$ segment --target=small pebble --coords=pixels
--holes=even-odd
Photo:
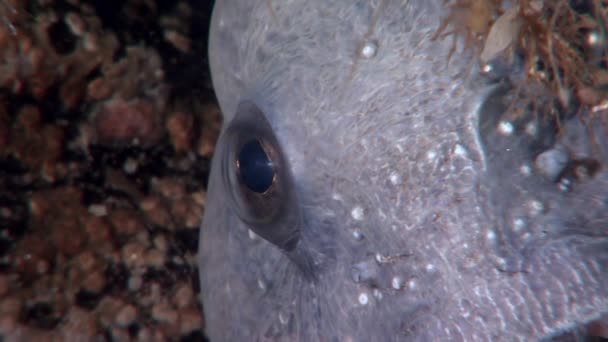
[[[135,243],[130,243],[126,245],[122,248],[122,259],[127,267],[140,267],[144,265],[145,261],[144,257],[145,255],[145,248],[141,243],[133,242]]]
[[[178,317],[178,313],[172,308],[165,304],[159,303],[153,306],[152,311],[152,317],[157,321],[166,323],[171,324],[176,324]]]
[[[127,327],[134,322],[137,317],[137,309],[132,305],[125,305],[118,313],[116,317],[116,324],[121,327]]]
[[[147,265],[152,267],[159,268],[163,267],[165,263],[165,257],[164,253],[157,249],[151,249],[146,252],[146,257],[145,255]]]
[[[173,301],[177,308],[185,308],[189,306],[194,303],[194,294],[192,288],[187,284],[182,284],[177,290],[174,296]]]

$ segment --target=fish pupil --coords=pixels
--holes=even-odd
[[[253,140],[243,145],[238,156],[238,171],[243,184],[252,191],[258,193],[264,193],[271,187],[274,180],[276,171],[273,163],[258,140]]]

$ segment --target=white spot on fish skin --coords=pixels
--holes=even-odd
[[[358,297],[358,302],[362,305],[367,305],[369,301],[368,295],[365,293],[360,293]]]
[[[496,261],[499,267],[503,269],[505,269],[507,264],[507,261],[503,258],[497,258]]]
[[[569,192],[572,186],[572,182],[570,179],[566,178],[561,178],[558,184],[558,188],[563,192]]]
[[[417,284],[414,280],[410,280],[408,283],[408,286],[410,290],[414,290],[417,286]]]
[[[365,237],[364,236],[359,230],[354,230],[352,234],[355,239],[357,240],[361,240]]]
[[[488,73],[492,71],[493,70],[493,66],[492,65],[488,63],[488,64],[483,65],[482,70],[483,73]]]
[[[282,325],[286,325],[289,322],[288,317],[286,317],[281,311],[278,316],[279,320],[279,321]]]
[[[427,159],[430,161],[434,160],[436,158],[437,154],[435,151],[431,150],[429,150],[426,155]]]
[[[373,292],[373,296],[379,300],[380,300],[384,297],[383,296],[382,292],[378,289],[374,289]]]
[[[529,212],[531,216],[535,216],[539,214],[544,210],[544,206],[543,203],[537,200],[530,200],[528,204]]]
[[[399,277],[395,276],[397,277],[393,277],[391,283],[392,288],[396,290],[400,290],[402,288],[403,284],[403,280]]]
[[[398,144],[396,144],[395,147],[400,153],[403,153],[404,151],[404,149],[402,145]]]
[[[520,171],[523,175],[528,176],[531,174],[532,170],[530,166],[526,164],[525,164],[520,167]]]
[[[454,149],[454,154],[461,157],[467,157],[467,151],[462,145],[458,144],[457,143]]]
[[[522,218],[518,218],[513,221],[513,227],[514,231],[518,232],[522,230],[525,226],[525,222]]]
[[[333,193],[332,195],[332,199],[336,200],[337,201],[342,201],[343,199],[342,195],[341,195],[337,193]]]
[[[486,235],[486,238],[490,241],[494,241],[496,238],[496,234],[493,230],[489,230]]]
[[[265,282],[260,278],[258,278],[257,281],[258,286],[262,291],[266,291],[267,287]]]
[[[402,183],[402,178],[400,174],[398,172],[394,171],[389,175],[389,178],[390,182],[394,185],[398,185]]]
[[[533,137],[535,137],[537,133],[538,130],[536,122],[533,121],[526,124],[525,128],[525,132],[529,135]]]
[[[426,271],[429,272],[433,272],[435,269],[435,265],[431,264],[427,264],[426,267]]]
[[[514,127],[512,123],[507,121],[501,121],[498,126],[498,132],[505,136],[510,136],[514,131]]]
[[[353,219],[359,221],[363,220],[364,216],[364,211],[362,207],[360,206],[355,206],[351,211],[351,215]]]
[[[378,253],[376,253],[375,258],[375,260],[379,263],[383,263],[387,260],[386,259],[382,254]]]
[[[248,237],[252,240],[257,240],[257,234],[250,229],[248,231]]]
[[[365,43],[361,49],[360,53],[362,57],[367,59],[375,57],[377,53],[378,47],[377,43],[373,41],[369,41]]]

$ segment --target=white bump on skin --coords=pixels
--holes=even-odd
[[[528,165],[525,164],[520,167],[520,171],[523,175],[528,176],[531,174],[531,167]]]
[[[536,136],[537,132],[537,124],[534,122],[530,122],[526,125],[525,129],[526,133],[531,136]]]
[[[410,290],[414,290],[415,289],[417,285],[415,281],[414,280],[410,280],[408,283],[408,286]]]
[[[365,293],[360,293],[358,297],[358,302],[362,305],[367,305],[369,301],[368,295]]]
[[[487,73],[491,72],[493,70],[493,66],[490,64],[484,64],[482,68],[482,72]]]
[[[511,135],[514,131],[514,127],[513,124],[507,121],[501,121],[498,126],[498,131],[503,135],[507,136]]]
[[[529,202],[528,206],[530,211],[530,215],[535,216],[539,214],[543,211],[544,207],[544,206],[541,202],[536,200],[533,200]]]
[[[401,278],[399,277],[393,277],[391,283],[392,288],[396,290],[400,290],[402,288],[403,284],[403,282]]]
[[[432,160],[436,158],[437,154],[435,151],[431,150],[429,151],[428,151],[426,155],[428,160],[432,161]]]
[[[376,253],[375,258],[378,263],[383,263],[385,260],[384,256],[382,254],[378,253]]]
[[[433,264],[428,264],[426,265],[426,269],[429,273],[430,272],[434,271],[435,267]]]
[[[278,318],[279,316],[279,321],[282,325],[286,325],[289,321],[287,317],[281,312],[280,311]]]
[[[486,238],[491,241],[494,241],[496,238],[496,234],[493,230],[489,230],[486,235]]]
[[[264,281],[262,279],[258,278],[257,283],[258,283],[258,287],[263,291],[267,290],[266,289],[266,285]]]
[[[365,43],[360,52],[362,57],[367,59],[375,57],[377,53],[378,47],[376,43],[371,41]]]
[[[342,201],[343,199],[341,195],[337,193],[333,193],[335,194],[332,194],[332,199],[336,200],[337,201]]]
[[[514,220],[513,225],[515,231],[517,232],[522,230],[525,226],[525,222],[523,219],[519,218],[518,218]]]
[[[248,235],[251,240],[256,240],[257,238],[257,234],[250,229],[248,231]]]
[[[502,269],[506,268],[506,264],[507,264],[506,260],[503,258],[499,258],[496,260],[500,267],[504,268]]]
[[[363,208],[359,206],[356,206],[352,209],[351,214],[352,218],[355,220],[359,221],[363,220],[364,216],[364,212]]]
[[[389,175],[389,178],[390,182],[394,185],[398,185],[402,183],[402,178],[400,174],[395,171],[394,171]]]
[[[356,231],[353,231],[353,237],[357,240],[359,240],[363,239],[364,235],[358,230],[354,230]]]
[[[558,189],[559,187],[560,191],[566,192],[570,190],[572,183],[570,179],[566,178],[562,178],[559,182],[558,185]]]
[[[380,300],[384,297],[383,296],[382,292],[378,289],[374,289],[373,292],[373,296],[379,300]]]
[[[458,156],[465,157],[467,156],[467,151],[462,145],[458,144],[457,143],[454,149],[454,154]]]

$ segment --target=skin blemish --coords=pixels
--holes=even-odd
[[[505,136],[509,136],[513,134],[514,130],[514,127],[512,123],[507,121],[501,121],[498,126],[498,132]]]
[[[529,212],[531,216],[535,216],[540,214],[544,210],[544,206],[543,203],[537,200],[531,200],[530,202],[529,200],[528,206]]]
[[[532,171],[530,166],[526,164],[525,164],[521,166],[520,169],[521,174],[526,175],[524,176],[529,176],[531,174],[531,170]]]
[[[369,41],[365,43],[361,49],[360,54],[363,58],[369,59],[375,57],[377,53],[378,47],[377,43],[373,41]]]
[[[364,211],[362,207],[360,206],[355,206],[351,211],[351,215],[353,219],[359,221],[363,220],[364,216]]]
[[[336,193],[333,193],[332,195],[332,199],[338,201],[342,201],[343,199],[343,198],[340,194]]]
[[[380,300],[384,297],[383,296],[382,292],[378,289],[374,289],[373,292],[373,296],[379,300]]]
[[[558,184],[558,188],[563,192],[567,192],[571,190],[572,184],[572,183],[571,179],[567,178],[561,178]]]
[[[518,232],[522,230],[525,226],[525,222],[523,219],[519,218],[516,218],[513,223],[513,227],[514,231]]]
[[[402,178],[400,174],[395,171],[394,171],[389,175],[389,178],[390,182],[394,185],[398,185],[402,183]]]
[[[487,240],[491,241],[495,241],[496,237],[496,233],[492,230],[491,230],[487,232],[486,236]]]
[[[369,302],[369,298],[367,294],[365,293],[360,293],[358,297],[358,300],[359,304],[366,306]]]
[[[252,240],[257,240],[257,234],[250,229],[248,231],[248,237]]]
[[[354,230],[352,234],[355,239],[357,240],[361,240],[365,237],[364,236],[359,230]]]
[[[427,272],[433,272],[435,269],[435,265],[431,264],[427,264],[426,267]]]
[[[467,151],[462,145],[458,144],[457,143],[454,149],[454,154],[461,157],[467,157]]]
[[[266,291],[267,287],[265,282],[260,278],[258,278],[257,281],[258,286],[260,290],[265,291]]]
[[[398,278],[397,276],[392,278],[391,285],[393,289],[398,290],[402,289],[403,285],[403,281],[399,276]]]
[[[414,280],[410,280],[408,283],[408,286],[410,290],[412,290],[416,289],[417,285],[417,284]]]
[[[279,322],[283,325],[287,325],[285,324],[289,323],[289,317],[283,313],[281,312],[280,311],[278,318],[279,318]]]
[[[431,161],[435,159],[437,155],[437,153],[435,151],[431,150],[427,152],[426,156],[429,161]]]
[[[535,137],[537,133],[538,129],[537,128],[537,124],[534,122],[529,122],[525,127],[525,132],[529,135],[533,137]]]

